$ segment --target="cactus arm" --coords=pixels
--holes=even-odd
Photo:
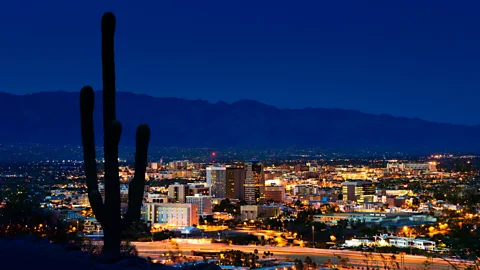
[[[150,137],[150,129],[148,125],[144,124],[138,126],[136,134],[136,142],[135,165],[135,172],[134,177],[129,186],[129,191],[128,196],[129,196],[127,213],[126,213],[121,226],[123,230],[129,227],[132,223],[132,222],[140,219],[140,213],[144,190],[145,182],[145,176],[147,164],[148,148]]]
[[[94,213],[98,221],[103,224],[104,211],[104,207],[101,195],[98,188],[97,170],[94,137],[93,111],[94,109],[94,91],[90,86],[86,86],[81,89],[80,101],[81,117],[81,127],[82,141],[84,156],[85,176],[86,174],[88,196]]]

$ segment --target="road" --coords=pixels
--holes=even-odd
[[[231,245],[215,243],[201,243],[193,241],[187,243],[184,239],[184,242],[180,242],[176,245],[168,241],[156,242],[133,242],[137,249],[140,256],[148,256],[153,257],[167,251],[173,251],[178,250],[185,254],[189,254],[192,250],[203,251],[210,251],[215,252],[234,249],[246,252],[253,252],[256,248],[259,254],[263,254],[264,251],[272,252],[278,258],[303,259],[308,256],[318,263],[325,262],[330,259],[333,264],[338,264],[337,256],[345,257],[349,259],[349,264],[353,266],[367,266],[365,255],[361,252],[356,251],[342,250],[317,249],[297,247],[258,246],[251,245],[247,246],[239,245]],[[405,255],[402,262],[400,255],[396,255],[396,260],[400,265],[404,265],[408,269],[425,269],[425,262],[427,258],[423,256],[419,256]],[[454,269],[448,263],[442,259],[436,258],[431,261],[430,269]],[[383,260],[379,255],[374,253],[372,258],[368,261],[368,265],[377,267],[382,270],[384,266]],[[463,266],[459,269],[463,269],[466,264],[461,262],[452,262],[456,265]],[[385,258],[390,258],[391,254],[384,254]]]

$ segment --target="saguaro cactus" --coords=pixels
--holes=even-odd
[[[149,125],[139,125],[136,132],[135,175],[129,186],[128,210],[123,218],[121,217],[120,202],[120,184],[118,164],[118,146],[122,130],[121,123],[116,120],[115,92],[114,35],[116,21],[113,13],[105,13],[102,18],[102,50],[103,82],[103,118],[104,140],[104,173],[105,197],[103,201],[98,188],[94,134],[93,116],[94,102],[94,92],[91,86],[86,86],[81,89],[80,99],[81,121],[81,130],[88,195],[94,214],[103,227],[104,233],[104,254],[111,259],[118,258],[120,254],[121,231],[129,227],[133,221],[140,219],[140,211],[143,195],[147,162],[147,155],[150,133]]]

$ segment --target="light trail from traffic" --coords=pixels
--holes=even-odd
[[[373,257],[367,260],[365,253],[347,250],[340,250],[318,249],[298,247],[287,247],[244,245],[230,245],[218,243],[203,243],[196,241],[183,241],[174,245],[175,241],[162,241],[160,242],[132,242],[136,247],[140,256],[147,257],[159,256],[163,253],[167,252],[178,251],[184,254],[189,254],[193,251],[216,252],[231,250],[240,250],[244,252],[254,252],[256,249],[260,255],[267,251],[272,252],[276,258],[303,259],[308,256],[318,263],[329,260],[334,264],[338,263],[338,256],[349,259],[349,265],[354,266],[366,266],[367,263],[380,269],[384,268],[383,261],[379,253],[372,253]],[[429,259],[423,256],[409,255],[404,255],[402,259],[401,255],[395,254],[397,262],[408,269],[425,269],[425,262]],[[434,258],[430,260],[430,269],[454,269],[448,262],[440,258]],[[448,260],[453,264],[460,267],[464,267],[473,263],[469,262]],[[391,258],[391,254],[384,253],[385,258]]]

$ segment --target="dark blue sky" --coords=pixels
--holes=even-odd
[[[90,1],[15,0],[2,2],[0,9],[0,91],[23,94],[32,92],[61,90],[77,91],[87,83],[100,90],[101,84],[100,40],[100,19],[103,11],[114,11],[117,17],[116,53],[118,90],[164,96],[232,102],[241,99],[252,99],[285,108],[318,107],[333,107],[420,118],[437,121],[480,125],[480,113],[477,108],[480,97],[480,2],[476,1],[205,1],[123,1]]]

